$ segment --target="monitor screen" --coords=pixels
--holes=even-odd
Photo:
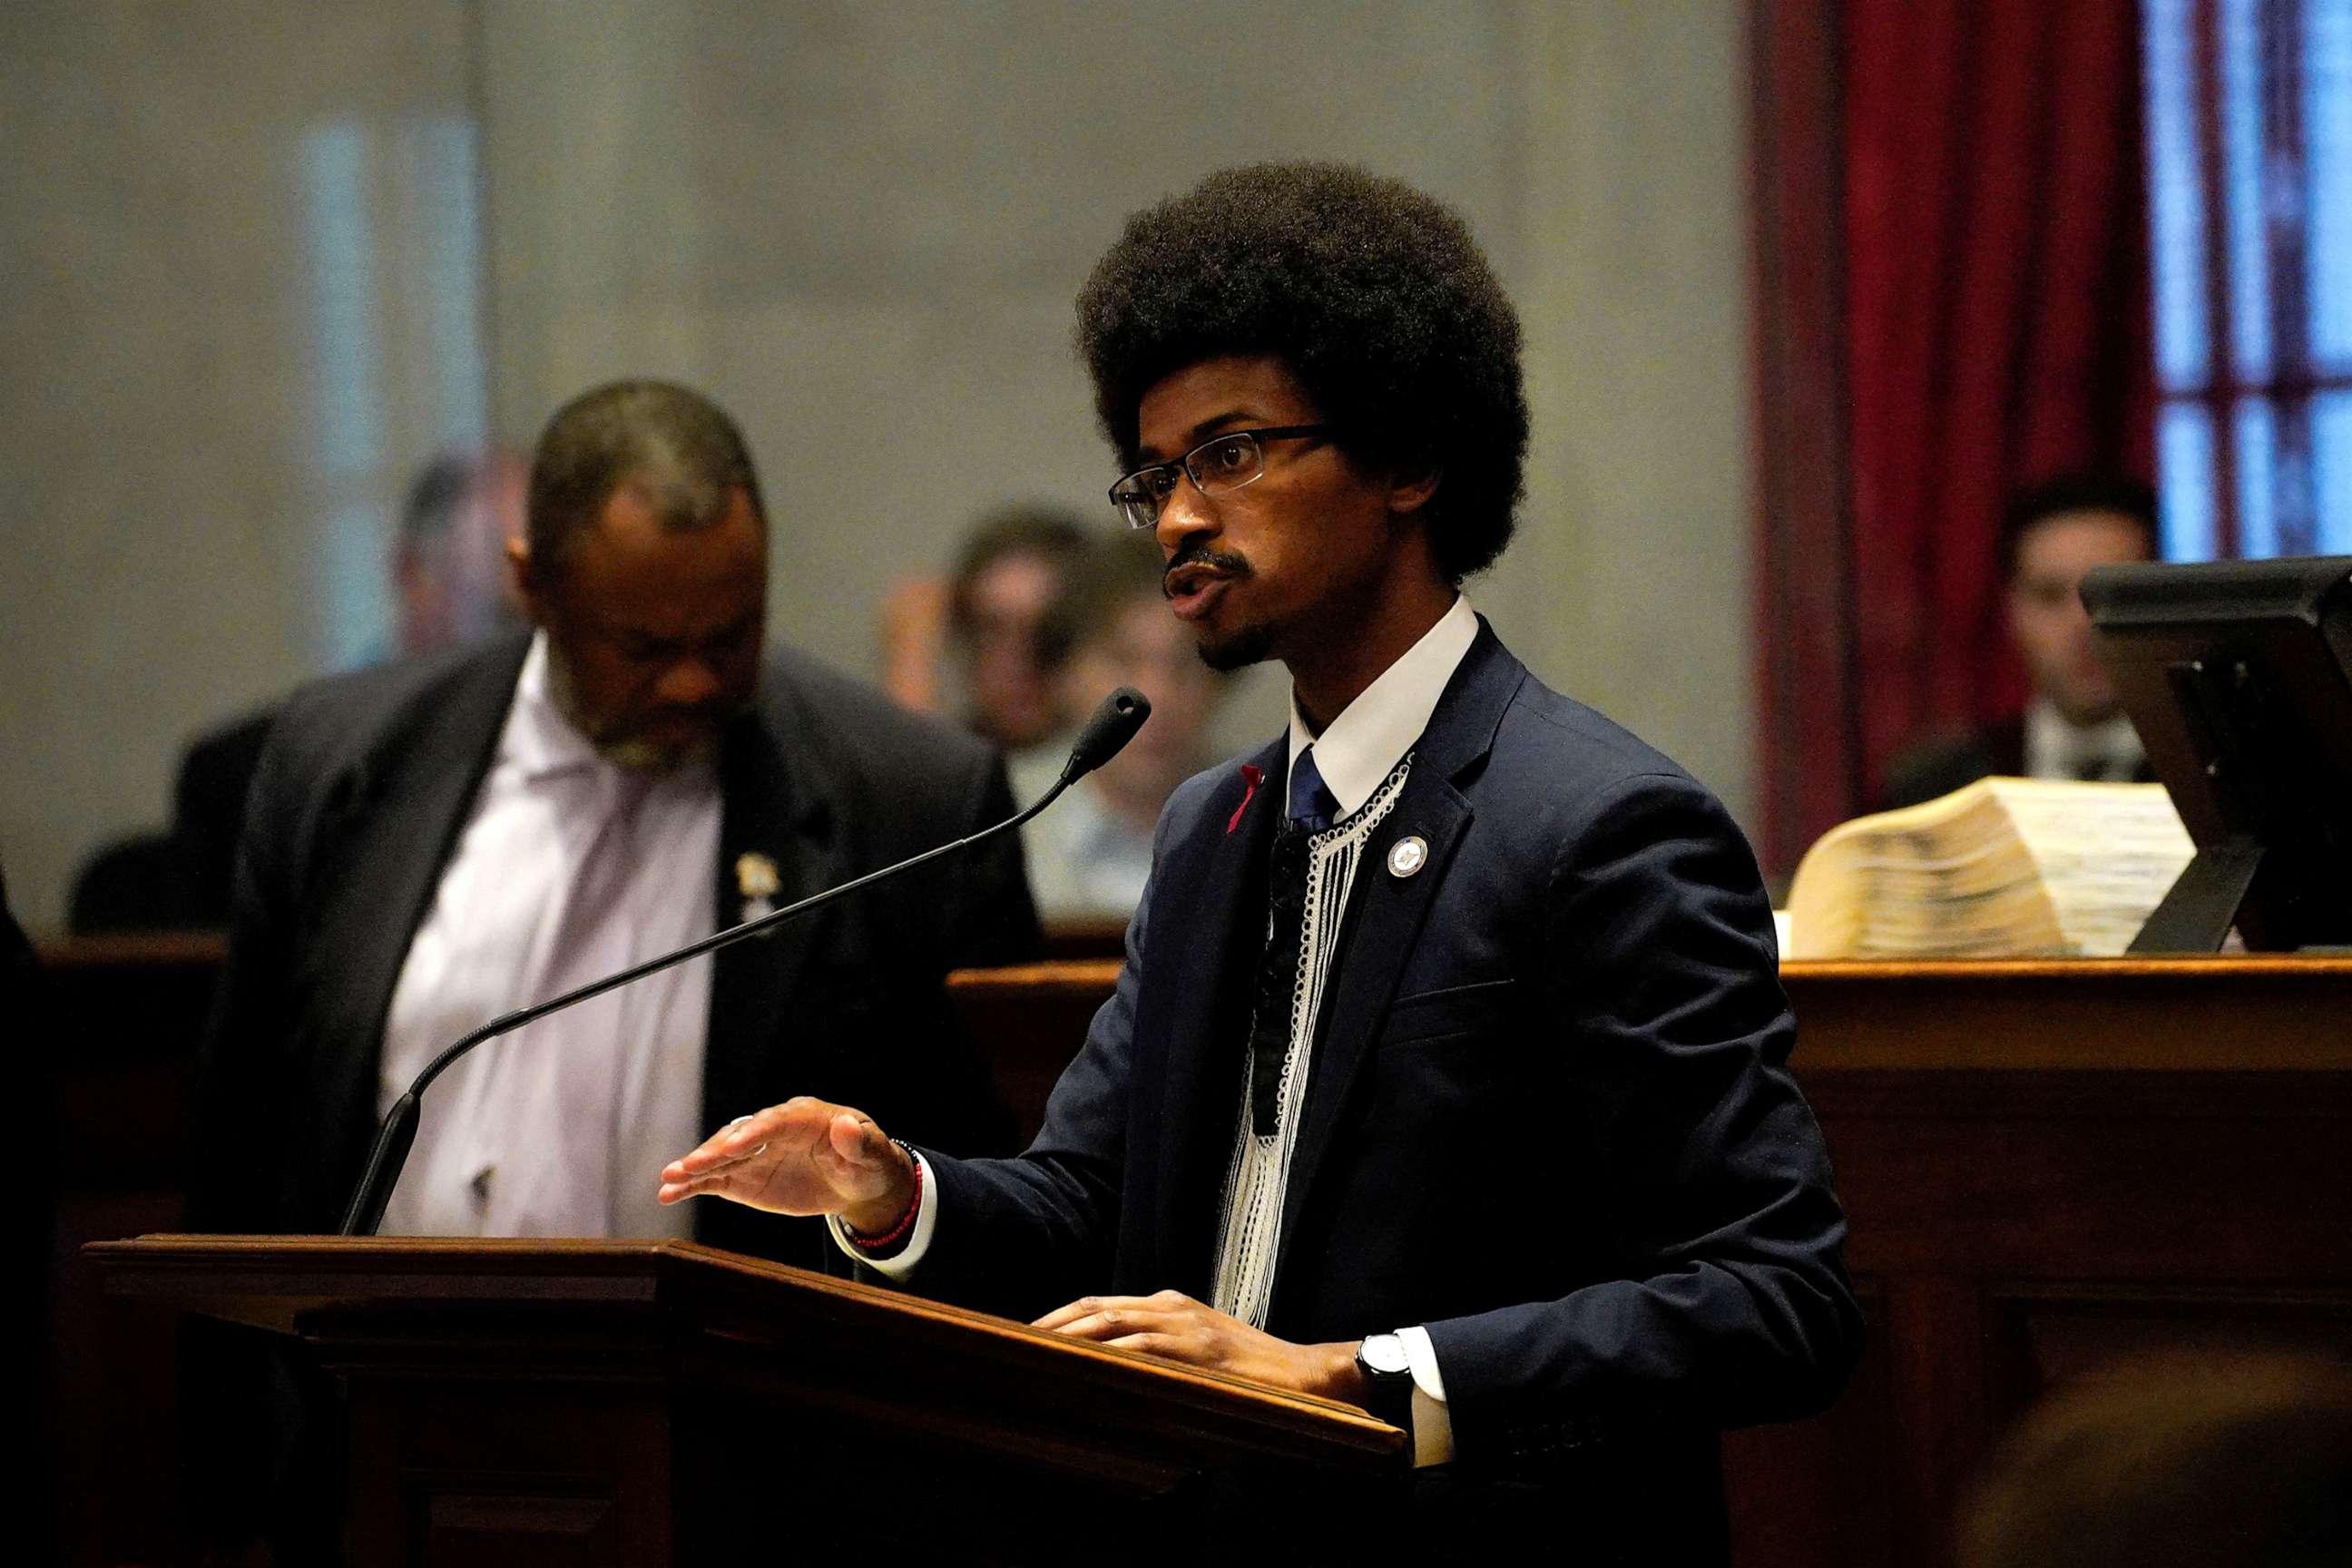
[[[2273,951],[2352,944],[2352,556],[2246,562],[2105,566],[2085,574],[2081,594],[2127,712],[2200,852],[2132,948],[2135,952],[2214,951],[2233,924],[2251,949]]]

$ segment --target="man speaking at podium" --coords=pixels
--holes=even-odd
[[[1858,1351],[1860,1317],[1839,1257],[1843,1226],[1816,1124],[1783,1066],[1794,1037],[1754,859],[1720,805],[1671,760],[1532,678],[1457,591],[1511,534],[1528,433],[1515,312],[1455,216],[1400,184],[1329,165],[1233,169],[1133,217],[1079,297],[1080,338],[1104,427],[1126,471],[1111,496],[1126,523],[1156,530],[1171,605],[1213,667],[1280,659],[1294,682],[1289,732],[1246,760],[1192,778],[1166,807],[1120,977],[1023,1156],[975,1161],[899,1143],[862,1108],[796,1098],[727,1127],[662,1172],[664,1202],[709,1194],[779,1213],[829,1215],[844,1248],[929,1296],[1031,1319],[1054,1331],[1364,1405],[1409,1430],[1418,1468],[1411,1488],[1349,1519],[1261,1509],[1257,1520],[1291,1546],[1361,1539],[1454,1555],[1533,1524],[1574,1562],[1719,1563],[1727,1551],[1715,1447],[1721,1426],[1810,1415],[1832,1398]]]

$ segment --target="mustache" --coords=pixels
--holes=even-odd
[[[1163,595],[1169,594],[1168,578],[1181,569],[1192,566],[1204,566],[1231,577],[1238,578],[1250,575],[1252,568],[1246,557],[1236,552],[1213,550],[1203,540],[1189,540],[1163,566]]]

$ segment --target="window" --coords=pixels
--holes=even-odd
[[[312,598],[316,657],[336,669],[380,660],[394,644],[394,610],[388,570],[393,519],[423,454],[478,450],[488,442],[488,380],[483,331],[479,137],[473,121],[447,115],[409,115],[380,121],[345,116],[311,127],[299,142],[297,174],[304,233],[311,379],[310,436],[319,508]]]
[[[2352,0],[2144,0],[2158,383],[2158,450],[2165,555],[2173,560],[2352,552]]]

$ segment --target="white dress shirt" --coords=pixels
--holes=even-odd
[[[689,1205],[660,1206],[654,1173],[703,1137],[701,1099],[712,960],[703,956],[483,1045],[444,1074],[425,1097],[415,1144],[381,1227],[386,1235],[683,1237],[690,1226]],[[380,1070],[378,1112],[387,1110],[433,1056],[470,1029],[561,988],[548,963],[574,873],[626,780],[562,715],[550,697],[544,633],[530,645],[491,765],[402,968],[387,1017]],[[721,808],[714,768],[706,760],[660,776],[644,790],[612,914],[595,927],[594,963],[616,970],[712,931]]]
[[[2134,781],[2146,758],[2144,746],[2127,714],[2118,712],[2100,723],[2085,726],[2072,723],[2052,704],[2038,695],[2030,700],[2025,712],[2024,757],[2027,776],[2037,779]]]
[[[1288,742],[1290,766],[1312,744],[1318,772],[1345,818],[1370,801],[1424,731],[1445,687],[1476,639],[1478,621],[1466,598],[1457,595],[1450,609],[1319,734],[1313,731],[1293,700]],[[1417,1325],[1395,1329],[1404,1342],[1415,1384],[1411,1418],[1416,1466],[1444,1462],[1452,1457],[1453,1445],[1443,1380],[1430,1337]],[[919,1206],[908,1247],[885,1259],[872,1259],[851,1243],[837,1216],[830,1224],[841,1249],[892,1279],[905,1279],[920,1264],[940,1223],[937,1186],[926,1170],[921,1179]],[[1289,798],[1286,781],[1276,802]]]

